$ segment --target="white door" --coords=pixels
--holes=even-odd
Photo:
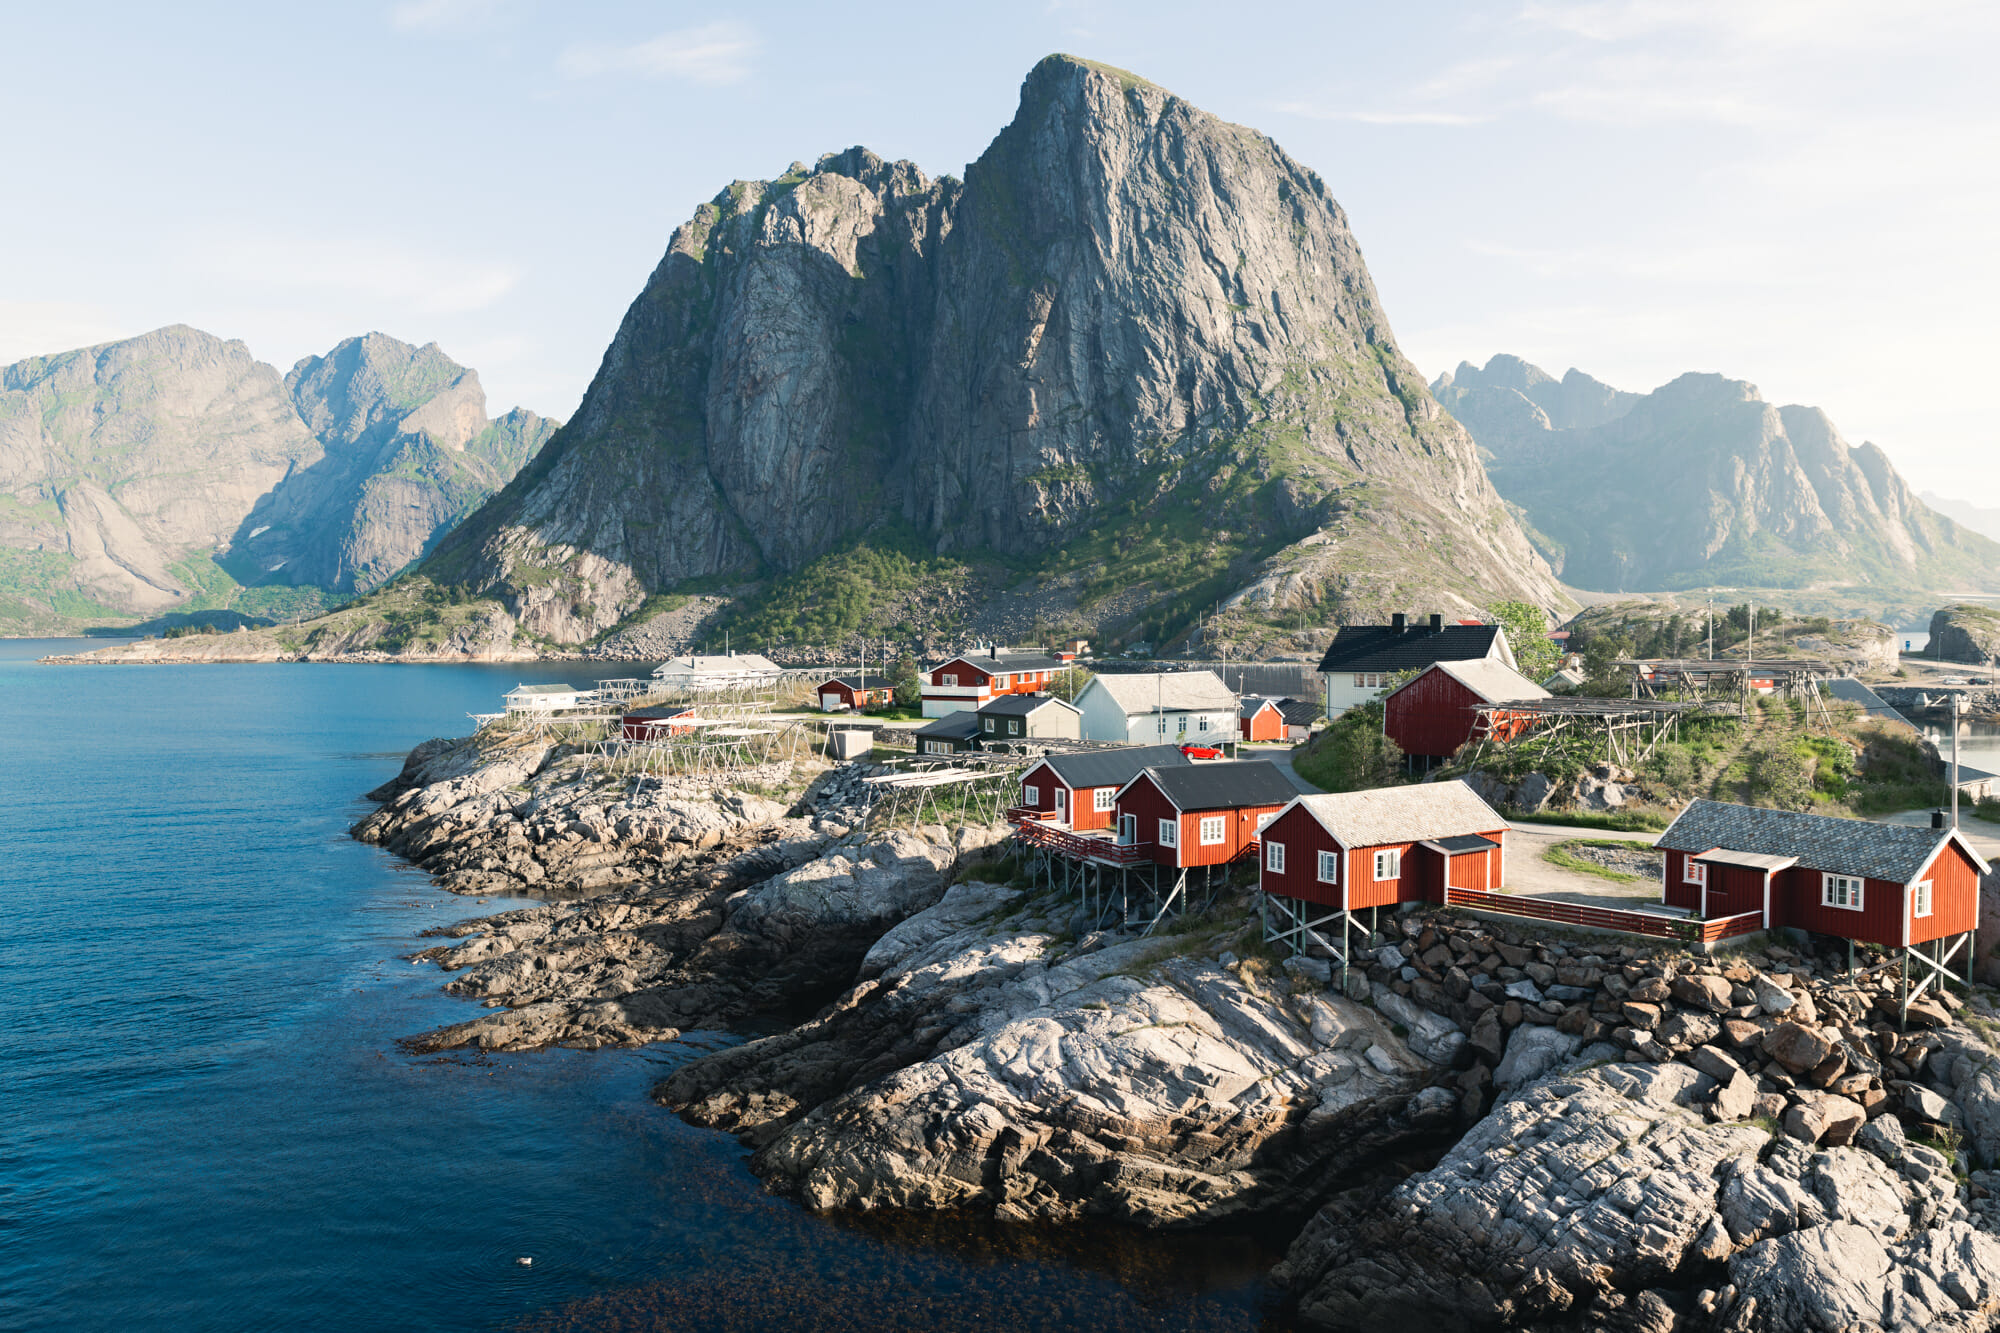
[[[842,706],[841,696],[835,693],[826,693],[821,696],[823,711],[828,712],[838,711]]]
[[[1068,811],[1067,804],[1068,792],[1066,788],[1059,785],[1054,788],[1054,799],[1057,822],[1068,822]]]

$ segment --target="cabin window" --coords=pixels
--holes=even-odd
[[[1823,878],[1822,905],[1858,911],[1863,908],[1863,881],[1857,877],[1827,874]]]
[[[1706,888],[1708,873],[1708,866],[1688,856],[1684,861],[1684,883]]]
[[[1218,845],[1224,843],[1226,836],[1226,819],[1221,816],[1206,816],[1201,819],[1199,829],[1200,845]]]
[[[1113,788],[1107,786],[1093,789],[1093,810],[1100,812],[1110,811],[1114,808],[1116,792]]]
[[[1178,826],[1176,820],[1163,818],[1158,821],[1159,834],[1158,839],[1160,845],[1167,847],[1177,847]]]
[[[1010,719],[1008,722],[1008,734],[1013,735],[1020,735],[1021,723],[1019,719]]]
[[[1257,816],[1256,827],[1260,835],[1277,816],[1278,811],[1269,811]]]
[[[997,726],[997,720],[990,717],[984,720],[984,729],[987,734],[995,734]]]
[[[1198,729],[1204,733],[1209,730],[1209,720],[1205,715],[1198,720]]]
[[[1380,881],[1395,879],[1400,876],[1401,851],[1397,850],[1379,850],[1374,853],[1373,863],[1375,880]]]
[[[1339,854],[1329,851],[1321,851],[1318,855],[1318,872],[1317,877],[1320,882],[1334,884],[1339,882]]]
[[[1355,673],[1354,680],[1356,688],[1372,689],[1384,687],[1385,681],[1385,674],[1378,672]]]
[[[1040,787],[1026,784],[1023,788],[1024,805],[1030,808],[1039,808],[1040,802]]]
[[[959,683],[956,673],[942,673],[939,677],[939,684],[942,686],[955,686]]]
[[[995,688],[1005,688],[1008,683],[1008,677],[1004,675],[995,676],[993,684]]]
[[[1285,849],[1284,844],[1276,842],[1265,842],[1265,866],[1268,871],[1274,873],[1283,873],[1285,869]]]
[[[1913,915],[1920,918],[1929,917],[1932,913],[1932,881],[1921,881],[1914,885],[1913,904]]]

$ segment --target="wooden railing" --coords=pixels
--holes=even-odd
[[[1117,865],[1140,864],[1150,859],[1150,844],[1122,844],[1110,836],[1075,832],[1046,821],[1031,812],[1017,822],[1015,836],[1018,840],[1076,859],[1090,859]],[[1015,811],[1008,811],[1009,819],[1013,818]]]
[[[1706,920],[1647,912],[1603,908],[1524,896],[1498,894],[1448,887],[1446,904],[1586,928],[1615,931],[1682,941],[1710,943],[1751,934],[1763,929],[1760,911]]]

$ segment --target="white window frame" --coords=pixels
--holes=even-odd
[[[1256,830],[1259,835],[1274,821],[1280,812],[1275,810],[1258,815],[1256,822]]]
[[[1116,789],[1108,786],[1093,788],[1092,809],[1097,812],[1109,812],[1115,808]]]
[[[1374,879],[1378,882],[1399,879],[1402,856],[1401,850],[1384,849],[1375,851],[1373,858]]]
[[[1684,860],[1683,880],[1685,884],[1706,888],[1708,880],[1708,867],[1691,856],[1686,856]]]
[[[1285,873],[1285,845],[1279,842],[1267,841],[1265,845],[1265,869],[1271,873]]]
[[[1007,687],[1008,683],[1008,675],[998,675],[993,678],[993,687],[996,689],[1003,689]]]
[[[984,719],[985,733],[991,735],[997,734],[998,720],[992,717],[988,717]]]
[[[1020,731],[1021,723],[1020,719],[1008,719],[1008,735],[1019,735]]]
[[[1926,880],[1914,883],[1912,898],[1913,916],[1919,918],[1927,918],[1932,915],[1933,903],[1933,881]]]
[[[1039,785],[1023,785],[1023,804],[1030,808],[1040,809],[1041,789]]]
[[[1322,883],[1339,884],[1339,875],[1340,853],[1322,850],[1318,854],[1317,880]]]
[[[1822,879],[1822,906],[1858,912],[1864,910],[1865,882],[1861,877],[1824,872]],[[1839,901],[1846,896],[1851,889],[1852,902]]]
[[[1164,847],[1178,847],[1178,824],[1176,819],[1166,818],[1158,819],[1159,844]]]
[[[952,687],[958,685],[958,679],[956,673],[941,673],[939,677],[939,687]]]
[[[1209,730],[1209,721],[1208,717],[1204,715],[1198,719],[1198,731],[1205,732]]]
[[[1198,828],[1199,844],[1203,846],[1223,845],[1227,837],[1227,816],[1201,816]]]

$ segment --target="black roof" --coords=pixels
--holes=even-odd
[[[827,682],[838,682],[854,690],[871,690],[894,689],[895,682],[886,676],[870,673],[834,676],[826,678]]]
[[[1469,834],[1446,838],[1430,840],[1432,844],[1453,855],[1477,851],[1489,851],[1499,845],[1491,839],[1475,834]]]
[[[957,654],[925,670],[935,671],[954,662],[963,662],[985,673],[995,675],[1010,675],[1024,672],[1062,669],[1068,664],[1055,657],[1029,654],[1011,655],[1005,658],[996,658],[978,653]]]
[[[1303,700],[1287,698],[1279,701],[1279,708],[1284,719],[1288,726],[1309,726],[1322,714],[1322,704],[1315,700]]]
[[[1150,768],[1185,766],[1191,763],[1177,745],[1126,747],[1047,756],[1044,761],[1065,784],[1073,789],[1113,786],[1122,787],[1140,772]]]
[[[1252,718],[1267,705],[1279,708],[1282,715],[1282,706],[1279,700],[1263,696],[1244,696],[1239,703],[1239,717],[1245,719]]]
[[[937,739],[970,739],[978,733],[979,725],[977,714],[969,710],[958,710],[913,731],[913,736]]]
[[[694,705],[684,704],[654,705],[624,710],[623,716],[627,718],[672,718],[694,713]]]
[[[1055,704],[1074,710],[1072,706],[1047,694],[1030,695],[1007,695],[996,698],[978,710],[980,715],[1001,715],[1026,716],[1048,705]]]
[[[1910,883],[1951,836],[1950,831],[1739,805],[1698,799],[1688,805],[1654,844],[1662,849],[1700,854],[1719,849],[1763,855],[1797,857],[1803,868],[1849,874],[1897,883]]]
[[[1399,671],[1412,668],[1426,668],[1438,662],[1472,660],[1490,656],[1500,629],[1493,625],[1445,625],[1434,631],[1426,620],[1397,631],[1391,626],[1352,626],[1341,628],[1320,663],[1319,671]]]
[[[1147,768],[1147,774],[1166,796],[1183,812],[1253,806],[1283,806],[1299,794],[1299,790],[1277,766],[1266,761],[1214,762],[1165,769]]]

